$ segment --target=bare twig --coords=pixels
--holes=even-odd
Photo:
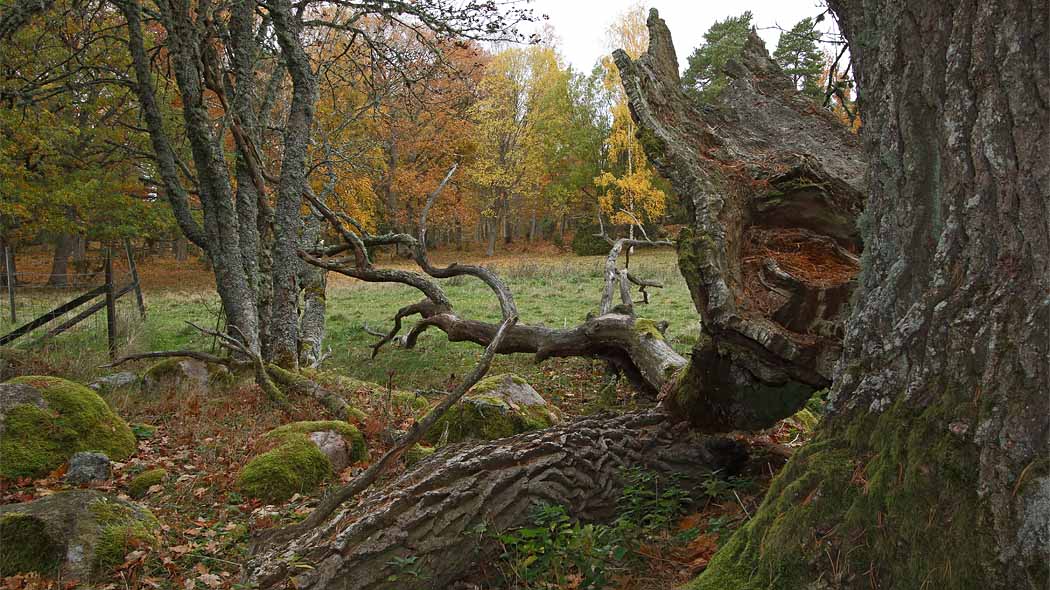
[[[190,358],[208,363],[217,364],[229,367],[233,367],[239,364],[234,359],[221,357],[207,353],[191,350],[169,350],[167,351],[154,351],[127,355],[119,358],[108,364],[100,365],[100,368],[113,368],[128,362],[136,360],[164,358]]]

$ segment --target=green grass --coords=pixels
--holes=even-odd
[[[370,345],[377,339],[364,331],[364,325],[386,332],[397,309],[422,299],[421,294],[408,287],[391,284],[368,284],[336,277],[328,288],[328,330],[325,346],[333,351],[322,368],[401,389],[444,388],[453,374],[458,379],[471,369],[483,348],[473,343],[450,343],[442,332],[433,328],[420,338],[416,348],[408,351],[389,344],[372,360]],[[556,258],[523,257],[502,259],[491,266],[504,279],[514,294],[523,323],[569,328],[583,321],[588,312],[596,312],[601,295],[604,258],[567,256]],[[157,350],[187,348],[210,350],[214,343],[185,323],[216,327],[217,297],[213,293],[147,292],[148,315],[144,324],[129,327],[133,350]],[[677,270],[674,253],[667,251],[637,253],[632,260],[632,270],[642,276],[662,281],[664,289],[652,289],[652,304],[635,306],[639,317],[670,321],[667,339],[679,352],[686,352],[695,341],[698,319],[685,283]],[[601,362],[581,359],[552,359],[537,367],[528,353],[496,357],[491,373],[518,373],[546,396],[600,385]],[[500,311],[495,297],[483,283],[468,276],[440,282],[461,316],[496,322]],[[105,360],[100,347],[104,341],[92,346],[68,347],[57,339],[52,352],[60,373],[83,379],[104,371],[96,367]],[[78,362],[70,362],[70,355],[84,357]]]

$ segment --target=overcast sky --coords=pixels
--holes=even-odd
[[[649,0],[641,2],[647,9],[655,6],[670,28],[681,67],[685,68],[686,58],[701,41],[704,33],[714,22],[751,10],[754,16],[753,21],[771,52],[775,46],[780,32],[772,27],[778,25],[787,29],[806,16],[815,16],[824,10],[818,0],[746,0],[724,1],[702,0]],[[526,5],[534,10],[537,15],[546,14],[559,39],[559,48],[566,60],[578,70],[588,72],[602,55],[611,52],[607,46],[606,29],[617,16],[635,4],[638,0],[533,0]]]

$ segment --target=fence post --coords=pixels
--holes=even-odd
[[[145,320],[146,314],[146,310],[142,291],[136,265],[133,257],[129,238],[124,238],[123,243],[125,252],[128,262],[137,304],[141,318]]]
[[[7,283],[8,299],[10,310],[10,319],[12,324],[17,324],[17,316],[15,304],[15,297],[16,279],[14,271],[14,266],[10,246],[5,245],[4,249]]]
[[[112,256],[112,249],[107,247],[105,258],[105,273],[106,287],[105,294],[108,348],[109,354],[111,360],[115,359],[117,351],[116,333],[117,331],[116,303],[115,290],[113,279]]]

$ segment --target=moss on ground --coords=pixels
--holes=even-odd
[[[34,516],[15,512],[0,516],[0,570],[5,576],[20,573],[36,572],[47,575],[55,573],[61,564],[64,549],[46,534],[44,521]]]
[[[82,385],[56,377],[27,376],[13,379],[8,382],[28,384],[39,390],[48,407],[42,408],[27,404],[16,406],[7,413],[4,422],[4,436],[0,438],[0,477],[12,479],[19,477],[40,477],[57,468],[76,452],[95,451],[104,453],[111,459],[121,461],[131,456],[137,448],[137,442],[130,428],[94,391]]]
[[[292,423],[277,428],[264,435],[264,442],[274,447],[257,456],[247,463],[239,475],[237,485],[245,494],[269,502],[282,502],[297,493],[308,493],[314,490],[334,473],[329,458],[308,438],[311,432],[336,431],[350,441],[351,461],[367,460],[367,449],[363,436],[355,427],[343,421],[310,421]]]
[[[159,544],[157,533],[160,526],[154,515],[144,508],[136,510],[126,505],[110,501],[105,498],[100,498],[91,503],[90,508],[99,527],[99,534],[95,550],[93,567],[95,572],[106,572],[122,564],[127,553],[136,549],[157,548]]]
[[[128,495],[133,498],[141,498],[145,496],[153,485],[161,484],[167,476],[167,471],[162,468],[148,470],[139,474],[131,479],[128,484]]]
[[[983,588],[984,571],[994,567],[995,552],[988,513],[973,484],[977,479],[978,447],[970,440],[951,433],[948,426],[955,420],[973,421],[973,406],[952,404],[948,395],[938,405],[916,410],[905,400],[881,414],[856,415],[849,423],[822,426],[814,440],[797,452],[774,481],[759,511],[714,557],[706,571],[687,587],[692,590],[739,589],[743,590],[820,588],[824,587],[865,588],[891,582],[895,588]],[[827,578],[827,572],[836,572],[833,580]]]

